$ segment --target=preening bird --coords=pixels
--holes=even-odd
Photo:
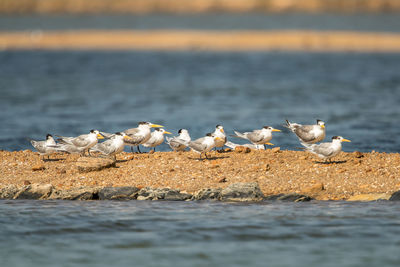
[[[183,143],[192,141],[191,140],[191,138],[189,134],[188,130],[184,129],[180,129],[178,132],[179,135],[171,138],[170,137],[166,137],[166,142],[170,147],[172,149],[175,151],[183,151],[185,150],[187,146],[184,144]],[[180,141],[180,142],[178,141],[179,139]]]
[[[258,130],[254,130],[251,132],[247,132],[241,133],[237,131],[234,131],[236,135],[231,136],[236,137],[248,140],[255,145],[264,145],[265,150],[266,148],[265,144],[266,145],[274,145],[270,142],[272,138],[272,132],[279,132],[282,130],[276,129],[272,128],[274,127],[268,126],[264,126],[263,128]]]
[[[317,120],[317,123],[314,125],[303,125],[296,123],[292,123],[287,120],[286,119],[286,123],[285,127],[289,128],[299,139],[301,143],[310,144],[312,144],[323,141],[325,137],[325,124],[322,120]]]

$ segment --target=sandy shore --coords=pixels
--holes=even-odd
[[[335,158],[336,163],[330,164],[319,163],[317,158],[307,152],[299,151],[279,151],[274,150],[254,151],[247,153],[239,153],[232,151],[223,153],[211,152],[211,160],[198,161],[198,155],[192,152],[157,152],[153,154],[141,154],[123,153],[118,156],[117,167],[85,173],[80,173],[75,165],[79,155],[56,154],[51,157],[54,161],[41,162],[38,154],[29,150],[13,152],[5,151],[0,151],[0,188],[10,185],[22,186],[29,183],[50,184],[59,189],[67,189],[88,186],[92,187],[119,186],[151,187],[158,188],[168,187],[192,193],[204,188],[224,188],[233,183],[242,182],[257,182],[265,195],[271,195],[283,193],[303,193],[320,200],[336,200],[347,199],[355,195],[373,193],[382,193],[391,194],[400,189],[400,154],[396,153],[342,153]],[[32,170],[39,167],[43,170]]]
[[[113,31],[97,30],[77,30],[75,31],[43,31],[21,32],[0,32],[0,50],[19,50],[40,49],[63,50],[155,50],[174,51],[189,50],[222,51],[303,51],[328,52],[345,52],[349,51],[360,52],[400,52],[400,34],[392,33],[363,32],[319,31],[254,31],[250,30],[234,31],[188,30],[162,30],[140,31],[117,30]]]

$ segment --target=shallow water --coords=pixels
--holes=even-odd
[[[187,128],[195,139],[213,130],[216,124],[222,124],[229,135],[234,129],[243,131],[259,128],[267,124],[281,129],[285,119],[302,123],[314,123],[316,118],[324,120],[327,125],[327,140],[336,135],[341,135],[353,141],[344,145],[344,150],[400,152],[400,126],[398,122],[400,97],[400,54],[328,53],[286,53],[280,52],[260,53],[166,52],[19,51],[1,51],[0,56],[0,105],[2,109],[0,116],[0,149],[15,150],[31,148],[27,138],[43,139],[47,133],[69,136],[85,133],[94,128],[109,132],[113,132],[135,127],[139,121],[149,121],[165,125],[166,129],[175,133],[181,128]],[[287,132],[275,134],[272,143],[285,149],[296,149],[299,145],[295,136]],[[168,150],[165,144],[159,149]]]
[[[0,257],[4,266],[132,266],[295,266],[398,266],[400,259],[398,252],[400,248],[400,206],[394,202],[353,203],[337,202],[289,203],[269,202],[257,204],[234,204],[230,203],[139,201],[120,202],[98,201],[91,202],[69,201],[16,201],[0,200]]]
[[[20,31],[21,30],[63,30],[86,29],[136,29],[140,30],[159,29],[182,29],[243,30],[249,29],[260,30],[285,30],[290,29],[313,30],[375,31],[384,32],[400,32],[400,15],[395,13],[375,14],[364,13],[356,14],[318,14],[296,13],[268,14],[240,14],[208,13],[206,14],[186,14],[176,15],[160,14],[138,15],[57,15],[22,15],[16,16],[4,15],[0,16],[0,30]]]

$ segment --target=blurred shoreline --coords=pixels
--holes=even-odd
[[[46,50],[144,50],[179,51],[191,50],[206,51],[293,51],[338,52],[400,52],[400,34],[393,33],[373,32],[329,31],[297,31],[293,30],[271,31],[256,31],[252,30],[230,31],[195,30],[152,30],[148,31],[132,30],[117,30],[113,31],[101,30],[46,31],[31,31],[0,32],[0,50],[29,50],[33,49]]]
[[[133,0],[98,0],[94,1],[88,0],[0,0],[0,13],[5,14],[98,14],[137,14],[160,13],[170,13],[174,14],[183,13],[229,12],[238,13],[248,12],[269,13],[294,12],[300,12],[321,13],[325,12],[354,13],[371,12],[394,13],[400,11],[400,1],[396,0],[291,0]]]

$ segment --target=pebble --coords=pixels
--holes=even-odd
[[[280,149],[280,147],[275,147],[270,150],[274,153],[278,153],[281,152]]]
[[[242,146],[238,146],[236,147],[235,148],[235,152],[238,153],[250,153],[251,151],[251,149],[247,147]]]
[[[34,171],[38,171],[45,170],[45,166],[43,164],[39,163],[40,164],[37,164],[33,166],[32,165],[32,170]]]

